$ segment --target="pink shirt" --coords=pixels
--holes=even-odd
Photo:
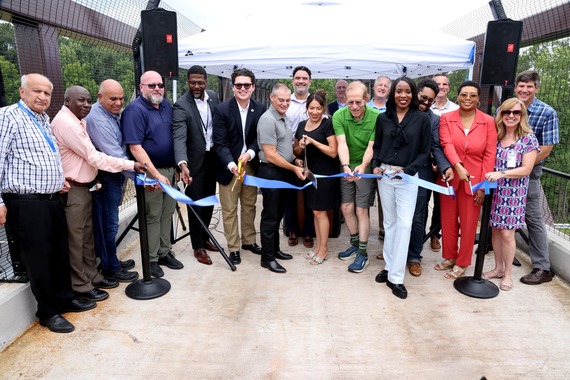
[[[65,106],[63,106],[51,123],[53,133],[59,146],[62,162],[65,177],[77,182],[84,183],[88,183],[94,180],[97,174],[98,169],[110,172],[120,172],[124,170],[132,170],[134,167],[134,161],[108,156],[96,150],[87,133],[85,120],[80,120]]]

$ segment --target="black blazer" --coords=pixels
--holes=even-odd
[[[252,164],[255,172],[258,166],[259,161],[258,157],[259,149],[257,142],[257,125],[260,117],[266,110],[266,106],[262,103],[250,98],[249,109],[247,114],[245,130],[242,128],[241,117],[238,104],[235,97],[220,104],[214,108],[213,127],[213,137],[218,165],[218,170],[216,170],[216,180],[223,185],[228,185],[234,176],[226,167],[231,162],[237,162],[242,150],[244,142],[244,131],[245,137],[246,150],[250,149],[254,151],[256,156],[248,165]]]
[[[173,114],[173,131],[174,153],[176,164],[186,160],[191,176],[196,175],[204,167],[205,149],[205,140],[204,129],[200,118],[200,114],[192,94],[188,90],[182,97],[178,99],[174,105]],[[216,93],[210,90],[206,90],[209,97],[208,102],[212,115],[215,106],[219,104],[219,100]]]
[[[339,108],[338,102],[336,100],[328,104],[328,112],[331,117]]]

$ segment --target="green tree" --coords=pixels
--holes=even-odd
[[[20,100],[19,89],[20,83],[18,70],[16,65],[6,59],[2,56],[0,56],[0,69],[1,69],[4,82],[5,98],[6,104],[9,105],[15,103]]]

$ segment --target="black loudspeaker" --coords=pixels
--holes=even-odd
[[[481,70],[481,85],[513,86],[515,78],[522,32],[522,21],[506,20],[489,21],[487,28]]]
[[[161,76],[169,78],[178,78],[178,52],[177,23],[176,12],[167,11],[161,8],[141,11],[142,41],[142,51],[144,71],[152,70],[158,72]]]

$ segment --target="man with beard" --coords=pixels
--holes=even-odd
[[[176,173],[173,146],[172,129],[172,105],[164,96],[164,84],[161,75],[154,71],[147,71],[140,77],[140,95],[126,107],[122,114],[121,123],[124,139],[132,154],[137,161],[146,163],[149,176],[169,185],[174,183]],[[175,258],[171,250],[172,244],[170,239],[172,218],[176,205],[176,200],[159,190],[161,186],[157,184],[153,186],[146,186],[145,202],[151,276],[162,277],[164,273],[160,265],[164,265],[171,269],[183,269],[183,264]]]
[[[67,196],[65,211],[68,224],[68,234],[72,287],[79,296],[95,301],[100,301],[108,298],[108,293],[98,288],[112,288],[118,285],[117,279],[106,279],[97,269],[92,218],[92,199],[90,190],[97,175],[98,169],[113,172],[118,172],[135,169],[140,172],[144,172],[144,166],[129,160],[108,156],[96,150],[87,134],[85,118],[91,109],[91,96],[85,88],[78,86],[73,86],[66,89],[64,104],[52,122],[53,131],[61,153],[63,169],[66,180],[71,186]]]
[[[219,102],[216,93],[207,89],[207,74],[203,67],[196,65],[188,69],[187,78],[189,89],[174,105],[173,119],[174,157],[181,171],[181,180],[187,185],[185,193],[194,200],[200,199],[215,194],[216,186],[216,157],[213,149],[212,126],[212,110]],[[198,262],[210,266],[212,262],[206,250],[217,251],[217,247],[209,240],[209,235],[188,205],[189,232],[194,255]],[[213,211],[213,206],[194,207],[195,212],[205,225],[209,226]]]

